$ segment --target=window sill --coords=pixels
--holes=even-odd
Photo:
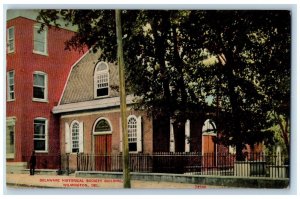
[[[14,51],[8,51],[7,54],[14,54],[16,52]]]
[[[94,96],[95,100],[96,99],[106,98],[110,96],[111,95],[106,95],[104,96]]]
[[[141,152],[135,151],[129,151],[130,154],[139,154]]]
[[[47,151],[39,151],[35,150],[35,153],[41,153],[44,154],[49,152]]]
[[[33,98],[32,101],[37,102],[48,103],[49,102],[48,99],[43,99]]]
[[[7,99],[7,102],[14,102],[16,100],[14,99]]]
[[[14,154],[6,154],[6,159],[14,159],[15,158]]]
[[[45,56],[49,56],[48,53],[36,51],[33,50],[33,53],[36,54]]]

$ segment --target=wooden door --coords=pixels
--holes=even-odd
[[[94,143],[95,161],[95,167],[96,171],[110,171],[111,169],[111,159],[112,141],[112,136],[111,134],[107,134],[105,135],[96,135],[94,138]]]

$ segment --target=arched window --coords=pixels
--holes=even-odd
[[[131,152],[142,152],[142,117],[140,116],[136,117],[135,115],[129,115],[127,119],[128,140],[129,150]],[[120,151],[122,151],[122,135],[121,118],[120,121]]]
[[[71,144],[72,150],[72,152],[75,153],[79,152],[79,123],[76,121],[72,123],[71,128],[71,140],[72,146]]]
[[[108,120],[105,118],[99,118],[95,123],[94,128],[93,127],[94,131],[93,130],[94,135],[101,134],[111,134],[112,132],[111,124],[110,124],[109,120]]]
[[[133,116],[132,116],[128,118],[128,137],[129,151],[137,151],[137,118]]]
[[[74,120],[70,125],[66,121],[65,126],[65,153],[80,153],[84,152],[84,148],[83,146],[84,142],[83,137],[84,131],[84,127],[83,122],[80,122],[76,120]]]
[[[108,64],[102,61],[101,60],[96,66],[94,74],[94,94],[95,98],[104,97],[109,95],[109,71]]]
[[[214,120],[208,119],[204,122],[204,124],[202,128],[202,135],[210,135],[215,136],[217,135],[217,131],[215,123],[212,121]]]

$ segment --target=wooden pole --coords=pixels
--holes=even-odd
[[[122,34],[121,17],[121,13],[120,9],[115,11],[116,25],[117,38],[118,52],[118,57],[119,73],[120,101],[121,117],[122,129],[123,141],[122,139],[123,147],[123,157],[122,155],[123,163],[123,187],[126,188],[131,188],[130,176],[129,163],[129,157],[128,138],[127,123],[126,106],[126,102],[125,83],[124,64],[123,53]]]

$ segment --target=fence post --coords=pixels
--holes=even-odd
[[[77,164],[77,170],[78,172],[80,168],[79,167],[79,153],[77,152],[76,162]]]
[[[69,175],[69,153],[66,153],[67,162],[67,166],[66,171],[67,169],[67,175]]]
[[[63,174],[62,173],[61,164],[61,154],[58,154],[59,167],[58,174],[59,175]]]

